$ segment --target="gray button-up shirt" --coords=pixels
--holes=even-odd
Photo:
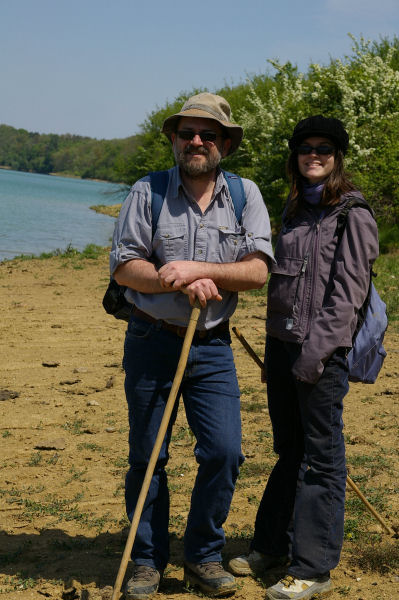
[[[260,251],[273,261],[269,216],[258,187],[251,180],[243,179],[246,201],[240,225],[237,221],[228,187],[222,173],[218,174],[212,199],[204,213],[186,191],[181,180],[178,167],[169,170],[169,183],[154,236],[152,236],[151,207],[151,190],[148,176],[134,184],[121,209],[115,228],[110,259],[110,269],[112,275],[120,264],[135,259],[144,259],[153,262],[157,268],[169,262],[177,260],[203,261],[217,263],[230,263],[239,261],[246,255]],[[146,294],[128,288],[125,294],[128,300],[153,317],[181,326],[187,326],[191,311],[188,296],[181,292],[153,294]],[[209,329],[228,319],[236,309],[238,293],[221,290],[222,302],[210,301],[200,315],[197,329]]]

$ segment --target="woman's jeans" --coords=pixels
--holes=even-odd
[[[278,556],[292,555],[288,573],[298,578],[312,578],[326,574],[338,564],[343,541],[344,510],[346,479],[345,449],[342,428],[343,399],[348,390],[348,374],[344,349],[339,349],[326,363],[324,372],[316,384],[309,384],[296,380],[290,370],[300,352],[300,345],[281,341],[267,336],[265,362],[269,410],[274,436],[274,449],[279,458],[269,478],[257,515],[252,548],[266,554]]]
[[[230,343],[229,333],[220,338],[209,336],[203,339],[194,338],[179,393],[183,397],[188,423],[196,439],[194,454],[199,466],[193,491],[184,539],[185,560],[195,563],[221,560],[221,550],[225,542],[224,532],[222,526],[227,517],[240,465],[243,460],[241,452],[241,428],[239,391]],[[127,514],[131,520],[133,514],[175,374],[184,340],[173,333],[161,329],[160,323],[151,324],[132,316],[129,324],[125,342],[124,366],[126,375],[125,388],[129,412],[130,436],[129,470],[126,477],[125,493]],[[150,486],[131,556],[135,564],[152,566],[160,570],[165,569],[169,556],[168,522],[169,518],[169,497],[165,467],[169,457],[168,450],[172,428],[177,412],[176,403]]]

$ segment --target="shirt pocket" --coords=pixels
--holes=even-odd
[[[187,246],[187,229],[186,225],[177,223],[165,224],[158,226],[153,239],[153,251],[157,260],[162,264],[177,260],[187,260],[188,249]]]
[[[306,259],[298,259],[286,257],[276,257],[276,263],[272,268],[272,272],[268,287],[268,313],[280,313],[288,318],[292,319],[291,328],[298,320],[304,293],[304,274],[306,266]]]
[[[236,262],[238,254],[245,240],[245,234],[224,226],[218,226],[218,239],[217,258],[217,262],[227,263]]]

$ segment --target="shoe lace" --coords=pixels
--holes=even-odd
[[[281,582],[279,583],[283,584],[284,587],[288,588],[295,583],[295,578],[290,575],[287,575],[279,581]]]
[[[134,567],[133,576],[133,580],[139,580],[150,581],[154,575],[155,570],[151,567],[144,565],[138,565]]]
[[[204,574],[212,576],[224,573],[224,570],[220,562],[208,562],[207,563],[203,563],[201,564],[201,568],[204,572]]]

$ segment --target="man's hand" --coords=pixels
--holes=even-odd
[[[219,293],[218,289],[214,282],[210,279],[198,279],[186,286],[180,288],[180,291],[184,293],[189,296],[190,305],[193,306],[196,299],[197,298],[204,309],[208,301],[213,300],[221,301],[222,297]]]
[[[162,288],[168,288],[173,287],[176,291],[203,277],[204,277],[202,263],[195,261],[180,261],[173,261],[164,265],[159,269],[158,274],[159,281]]]

